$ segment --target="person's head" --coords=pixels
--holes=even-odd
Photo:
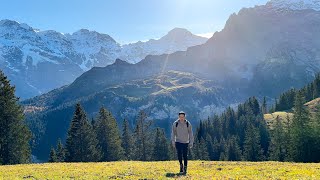
[[[181,111],[180,111],[178,115],[179,115],[179,119],[181,120],[185,120],[185,112]]]

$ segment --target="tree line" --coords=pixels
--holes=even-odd
[[[239,104],[236,111],[229,107],[220,115],[215,115],[205,120],[200,121],[195,133],[195,145],[189,152],[189,159],[233,161],[265,161],[269,160],[278,161],[311,162],[320,162],[320,111],[313,117],[309,112],[304,105],[304,100],[303,91],[299,91],[295,97],[293,118],[287,117],[285,121],[281,121],[277,116],[273,127],[268,127],[263,116],[266,106],[265,99],[261,105],[255,97],[251,97],[244,104]],[[128,120],[124,119],[122,125],[122,131],[119,130],[117,122],[110,112],[103,107],[100,110],[98,118],[90,122],[80,104],[77,104],[73,119],[72,119],[65,146],[65,153],[61,152],[61,142],[59,141],[56,149],[52,148],[49,161],[54,162],[64,161],[69,162],[92,161],[138,160],[145,161],[168,160],[176,158],[175,152],[164,132],[161,128],[152,126],[152,120],[148,119],[145,111],[140,111],[134,129],[130,128]]]
[[[195,147],[198,147],[203,156],[202,159],[210,160],[247,161],[264,161],[268,160],[277,161],[304,162],[320,162],[320,108],[315,114],[311,114],[307,107],[304,106],[305,100],[303,89],[296,93],[294,100],[293,117],[286,116],[285,120],[281,120],[279,116],[276,117],[274,125],[270,127],[267,126],[263,116],[266,105],[264,99],[261,108],[256,98],[252,97],[243,104],[239,105],[237,111],[229,108],[219,116],[216,115],[205,121],[200,122],[196,133],[197,139]]]
[[[312,114],[307,107],[303,105],[306,102],[305,97],[305,92],[303,88],[296,93],[294,100],[293,113],[294,114],[291,120],[288,115],[285,122],[281,122],[279,118],[276,119],[276,123],[273,132],[273,137],[271,142],[272,152],[271,160],[285,161],[306,162],[320,162],[320,111],[319,106],[316,113]]]
[[[78,102],[67,134],[65,145],[62,145],[61,140],[59,139],[56,148],[52,147],[50,153],[49,162],[93,162],[106,161],[129,160],[139,160],[143,161],[160,160],[168,160],[173,158],[172,153],[173,149],[170,145],[165,135],[164,129],[158,127],[154,128],[153,126],[152,120],[149,119],[144,111],[140,111],[137,118],[136,124],[134,128],[130,127],[128,120],[124,118],[122,125],[122,131],[120,131],[116,120],[110,111],[103,107],[102,106],[96,119],[88,120],[86,113]]]
[[[294,88],[291,89],[281,94],[278,99],[275,99],[275,104],[270,108],[270,112],[281,111],[289,110],[294,107],[295,98],[298,93],[302,93],[302,95],[304,98],[304,102],[307,102],[319,97],[320,95],[320,74],[317,74],[312,82],[309,83],[305,86],[298,90]]]
[[[250,98],[235,109],[229,107],[222,114],[209,117],[205,120],[200,121],[195,131],[195,145],[189,153],[190,159],[241,161],[260,161],[269,160],[303,162],[320,162],[320,111],[311,114],[304,104],[311,95],[305,92],[313,92],[312,98],[317,97],[315,89],[310,91],[310,87],[316,87],[315,83],[320,82],[318,75],[314,82],[299,90],[295,90],[293,101],[293,118],[287,117],[285,121],[277,117],[273,127],[268,127],[262,115],[268,110],[265,98],[261,105],[255,97]],[[89,119],[79,103],[75,107],[74,114],[64,143],[59,139],[56,147],[51,147],[49,162],[89,162],[127,160],[136,160],[147,161],[176,159],[175,149],[171,145],[162,128],[154,127],[153,121],[149,119],[144,111],[140,111],[132,128],[127,119],[123,120],[121,129],[112,113],[102,106],[96,119]],[[19,104],[19,98],[15,97],[15,89],[5,75],[0,70],[0,164],[18,164],[31,162],[31,153],[30,142],[32,134],[24,120],[23,108]]]

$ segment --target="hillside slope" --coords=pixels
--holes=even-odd
[[[292,109],[288,111],[279,111],[271,113],[264,114],[264,118],[266,121],[268,126],[272,127],[272,126],[275,121],[277,117],[278,115],[280,119],[280,121],[284,122],[288,121],[287,120],[288,115],[291,120],[293,116],[292,110],[293,111]],[[309,110],[310,113],[313,114],[317,112],[320,104],[320,98],[317,98],[304,104]]]

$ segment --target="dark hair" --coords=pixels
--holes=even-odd
[[[180,111],[178,115],[183,114],[185,117],[185,113],[186,112]]]

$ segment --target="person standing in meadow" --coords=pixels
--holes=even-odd
[[[171,140],[173,147],[175,147],[177,151],[177,154],[180,166],[180,173],[187,173],[188,155],[188,147],[191,148],[193,147],[194,139],[191,123],[186,119],[186,115],[184,111],[180,111],[178,115],[178,119],[172,124]],[[182,157],[183,159],[183,164],[182,161]]]

